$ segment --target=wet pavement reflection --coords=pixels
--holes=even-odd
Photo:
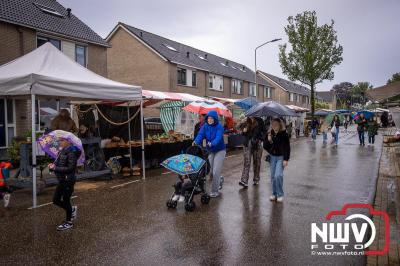
[[[242,167],[242,156],[239,150],[226,160],[223,173],[225,180],[221,198],[211,200],[210,205],[202,205],[196,197],[197,209],[192,213],[187,213],[180,204],[176,210],[168,210],[164,204],[170,195],[175,177],[171,174],[157,175],[146,180],[113,189],[108,186],[76,193],[75,203],[79,206],[79,216],[74,229],[67,232],[57,232],[54,227],[63,220],[63,212],[50,205],[32,211],[22,207],[17,210],[0,210],[0,265],[64,265],[68,264],[105,265],[287,265],[365,265],[365,257],[323,257],[310,255],[310,223],[322,222],[329,211],[341,208],[344,204],[364,201],[371,193],[371,183],[377,173],[381,139],[379,135],[374,147],[359,147],[356,133],[343,134],[338,147],[323,145],[320,137],[316,142],[302,140],[292,145],[292,157],[284,176],[285,200],[283,204],[271,203],[268,198],[271,192],[268,166],[264,161],[262,167],[262,178],[259,186],[241,189],[238,185]]]

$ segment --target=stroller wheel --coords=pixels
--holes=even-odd
[[[196,207],[195,202],[192,201],[185,204],[185,210],[189,212],[195,211],[194,210]]]
[[[171,208],[175,209],[177,205],[177,202],[176,201],[172,201],[171,199],[167,201],[166,204],[169,210]]]
[[[175,209],[177,206],[177,201],[172,201],[171,204],[171,208]]]
[[[210,201],[210,196],[207,194],[203,194],[201,197],[201,203],[204,204],[208,204]]]

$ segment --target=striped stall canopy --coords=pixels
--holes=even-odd
[[[185,103],[181,101],[170,101],[163,103],[160,107],[160,118],[165,132],[167,133],[171,130],[174,130],[175,126],[175,122],[180,113],[185,105]]]
[[[206,100],[204,98],[186,93],[165,92],[146,90],[142,90],[142,94],[145,98],[154,100],[165,101],[177,101],[190,102],[202,100]]]

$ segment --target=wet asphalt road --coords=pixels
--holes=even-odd
[[[238,183],[242,167],[242,157],[240,151],[228,154],[223,171],[225,182],[221,198],[211,201],[209,205],[202,205],[196,197],[197,209],[192,213],[187,213],[181,205],[175,210],[167,210],[165,203],[172,191],[171,184],[176,180],[172,174],[159,174],[146,180],[112,188],[109,187],[131,180],[120,180],[102,183],[95,189],[77,191],[75,202],[79,207],[78,219],[73,230],[58,233],[54,227],[63,220],[63,211],[51,205],[28,211],[22,198],[28,199],[28,193],[14,193],[15,201],[9,210],[0,209],[0,265],[69,265],[73,264],[88,265],[365,265],[364,256],[326,257],[310,255],[310,223],[322,222],[329,211],[340,208],[346,203],[365,202],[373,190],[371,185],[377,173],[382,139],[379,135],[375,147],[359,147],[355,133],[343,135],[337,148],[329,145],[322,147],[320,135],[316,143],[304,139],[292,145],[292,156],[284,177],[285,200],[283,204],[271,203],[268,199],[271,192],[267,165],[263,161],[261,186],[240,190]],[[50,200],[52,190],[38,199],[43,203]],[[159,170],[152,173],[160,173],[166,170]]]

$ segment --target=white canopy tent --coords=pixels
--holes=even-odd
[[[143,111],[142,91],[140,86],[134,86],[113,81],[96,74],[75,62],[69,58],[51,44],[47,43],[35,50],[9,63],[0,66],[0,97],[21,97],[30,98],[32,103],[38,98],[54,98],[58,99],[63,98],[73,100],[100,100],[123,101],[140,101],[141,113],[142,147],[142,160],[144,165],[143,123]],[[33,207],[37,206],[36,191],[36,154],[35,113],[35,104],[32,104],[32,155]],[[143,167],[143,177],[145,170]]]

